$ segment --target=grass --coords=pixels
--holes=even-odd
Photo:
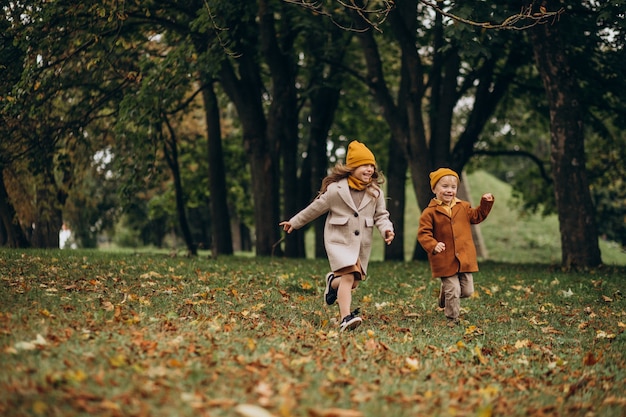
[[[626,378],[626,302],[623,295],[625,267],[613,266],[568,273],[546,264],[511,264],[484,260],[476,277],[476,297],[463,300],[463,326],[447,329],[443,314],[436,306],[438,282],[432,279],[426,262],[372,262],[369,277],[354,293],[354,307],[361,307],[364,324],[353,333],[337,333],[338,307],[322,305],[323,280],[328,261],[242,257],[206,258],[182,258],[148,253],[130,254],[90,251],[29,251],[0,249],[0,416],[327,416],[529,416],[623,416],[626,412],[626,399],[623,382]]]

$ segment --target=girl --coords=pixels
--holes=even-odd
[[[323,181],[317,197],[312,203],[289,220],[279,224],[288,233],[300,228],[327,212],[324,233],[324,242],[332,272],[326,275],[325,301],[329,306],[338,301],[341,318],[340,331],[355,329],[362,323],[358,308],[351,312],[351,293],[366,276],[372,241],[373,227],[376,226],[387,244],[391,243],[395,236],[394,230],[387,211],[383,192],[380,186],[384,181],[382,174],[377,171],[374,155],[365,145],[357,141],[353,141],[349,144],[345,165],[338,163]]]

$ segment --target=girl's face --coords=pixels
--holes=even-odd
[[[371,164],[365,164],[367,165],[362,165],[354,169],[351,175],[361,181],[365,183],[369,183],[370,182],[375,171],[375,166]]]
[[[437,198],[438,199],[446,204],[450,204],[454,199],[456,197],[458,185],[458,181],[456,177],[451,175],[449,175],[441,178],[437,183],[433,191]]]

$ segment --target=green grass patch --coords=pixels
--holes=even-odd
[[[626,378],[626,304],[623,287],[626,267],[610,266],[579,272],[566,272],[545,264],[509,264],[485,260],[475,277],[476,297],[463,300],[462,326],[447,329],[443,313],[435,306],[439,283],[431,278],[426,262],[372,262],[368,279],[354,292],[354,307],[361,307],[364,324],[353,333],[337,333],[338,308],[322,303],[323,281],[327,260],[294,260],[244,257],[186,258],[147,253],[130,254],[90,251],[26,251],[1,249],[0,258],[0,415],[7,416],[383,416],[524,416],[529,415],[624,416],[626,408],[623,382]]]

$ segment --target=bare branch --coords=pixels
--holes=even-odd
[[[474,155],[499,156],[507,156],[522,157],[530,159],[538,168],[541,176],[547,184],[551,184],[553,182],[551,177],[548,174],[545,168],[544,163],[540,158],[533,154],[529,152],[521,150],[496,150],[492,151],[484,150],[474,150]]]
[[[282,0],[286,3],[294,4],[309,10],[316,14],[329,18],[334,24],[344,30],[356,32],[363,32],[369,30],[369,27],[381,32],[380,25],[387,19],[388,15],[393,9],[395,5],[393,0],[382,0],[380,7],[369,8],[369,2],[366,1],[364,5],[357,4],[357,0],[336,0],[339,6],[358,14],[367,24],[365,29],[361,29],[352,27],[348,27],[336,20],[333,13],[325,8],[322,0]]]
[[[519,13],[510,16],[500,23],[484,22],[478,22],[460,17],[447,12],[442,9],[434,2],[427,0],[418,0],[423,4],[431,8],[441,14],[454,20],[473,26],[489,29],[502,29],[523,30],[541,24],[557,20],[565,10],[563,7],[556,11],[548,11],[545,7],[541,6],[538,12],[533,12],[532,4],[522,7]]]
[[[316,14],[329,18],[333,23],[342,29],[357,32],[362,32],[372,28],[382,33],[380,26],[386,19],[395,6],[395,0],[383,0],[370,9],[371,2],[366,1],[361,5],[358,0],[335,0],[338,5],[359,15],[367,23],[368,29],[359,29],[346,26],[337,21],[330,7],[324,7],[324,0],[283,0],[284,2],[294,4],[309,10]],[[444,10],[434,0],[418,0],[422,4],[455,21],[469,25],[486,29],[499,29],[522,30],[538,25],[557,20],[566,9],[562,8],[556,11],[548,11],[544,6],[540,6],[538,11],[533,11],[533,3],[522,7],[519,13],[509,16],[500,23],[475,21],[458,16]]]

